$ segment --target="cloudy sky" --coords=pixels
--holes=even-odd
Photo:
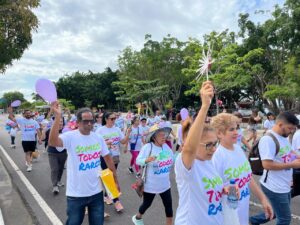
[[[284,0],[167,0],[91,0],[84,1],[80,0],[41,0],[41,6],[35,11],[40,23],[37,33],[33,33],[33,43],[25,52],[21,60],[15,61],[5,74],[0,76],[0,98],[4,92],[17,90],[23,93],[27,99],[31,100],[30,94],[34,91],[34,86],[37,79],[44,78],[55,80],[64,75],[77,71],[85,72],[89,70],[100,73],[106,67],[117,68],[117,57],[124,48],[129,45],[136,49],[142,48],[145,34],[151,34],[154,40],[160,40],[169,33],[181,40],[186,40],[190,37],[202,38],[204,34],[213,30],[221,31],[227,28],[236,32],[237,26],[238,14],[244,12],[250,13],[254,21],[265,21],[270,15],[254,15],[255,10],[272,10],[275,4],[283,5]]]

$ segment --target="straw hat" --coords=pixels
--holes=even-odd
[[[169,136],[172,130],[170,127],[167,127],[163,125],[166,123],[160,123],[153,125],[149,130],[149,132],[147,136],[146,137],[146,142],[149,143],[152,137],[157,133],[161,131],[165,132],[166,136]]]

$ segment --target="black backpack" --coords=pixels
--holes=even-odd
[[[263,171],[264,169],[262,164],[258,146],[259,146],[259,143],[260,139],[254,143],[250,152],[248,158],[252,171],[253,174],[261,176],[263,173]],[[273,140],[275,143],[276,147],[276,151],[275,156],[277,155],[280,149],[280,145],[279,142],[275,136],[271,133],[266,133],[265,137],[266,136],[270,136]],[[267,170],[267,172],[264,182],[266,182],[268,175],[269,170]]]

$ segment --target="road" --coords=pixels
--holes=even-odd
[[[43,146],[39,146],[39,150],[41,154],[39,159],[33,163],[33,172],[26,172],[26,168],[25,164],[24,155],[21,145],[19,132],[16,141],[17,149],[9,149],[10,143],[9,136],[4,129],[5,116],[0,115],[0,144],[18,167],[20,169],[17,173],[23,173],[28,180],[36,190],[41,197],[46,203],[41,208],[32,195],[26,188],[30,185],[25,185],[16,175],[16,170],[13,169],[2,152],[0,154],[6,167],[9,171],[14,183],[21,194],[29,209],[37,217],[46,217],[42,209],[47,209],[47,205],[51,208],[55,215],[64,223],[66,219],[66,205],[65,188],[61,189],[60,194],[55,196],[52,193],[52,187],[50,179],[50,172],[47,154],[44,150]],[[128,225],[132,224],[131,217],[136,213],[141,201],[134,191],[130,188],[131,184],[135,181],[135,177],[128,172],[127,169],[130,157],[129,154],[122,154],[120,166],[118,169],[118,176],[122,192],[121,201],[125,208],[124,213],[117,213],[112,205],[110,206],[105,206],[105,210],[112,216],[104,222],[109,225]],[[158,225],[163,225],[165,220],[164,212],[162,203],[159,197],[156,197],[151,208],[146,213],[144,220],[145,224]],[[293,218],[292,225],[300,224],[300,196],[292,200],[292,212],[297,217]],[[178,202],[178,194],[174,177],[174,173],[172,173],[171,178],[174,214],[176,210]],[[252,204],[250,208],[250,214],[252,215],[260,210],[260,207]],[[36,218],[36,224],[46,225],[51,223],[45,219],[43,223],[39,222],[44,220]],[[267,223],[267,225],[275,224],[275,221]],[[66,178],[64,172],[63,181],[65,184]],[[252,201],[258,203],[256,199],[252,197]],[[84,224],[88,224],[86,218]]]

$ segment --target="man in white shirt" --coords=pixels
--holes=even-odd
[[[92,111],[88,108],[84,108],[77,111],[77,118],[78,130],[75,130],[59,135],[59,124],[61,116],[61,110],[58,102],[54,102],[52,105],[52,109],[55,115],[55,119],[49,137],[49,145],[55,147],[63,147],[62,150],[67,149],[68,156],[67,169],[67,188],[66,192],[67,198],[67,214],[68,218],[65,225],[77,225],[82,224],[84,217],[86,206],[88,209],[89,225],[103,225],[104,210],[103,191],[99,176],[99,170],[101,173],[100,160],[100,156],[103,157],[109,169],[113,172],[115,181],[118,187],[119,187],[114,165],[106,144],[102,137],[93,132],[94,117]]]
[[[32,114],[30,110],[24,110],[23,114],[23,118],[15,118],[13,111],[11,107],[8,108],[9,115],[9,119],[17,123],[21,130],[22,138],[22,145],[25,155],[25,159],[27,168],[27,172],[30,172],[32,169],[32,153],[35,152],[36,148],[37,137],[38,137],[38,141],[40,145],[42,143],[41,138],[40,140],[41,136],[40,126],[37,121],[33,120],[32,118]]]
[[[275,137],[278,142],[277,145],[271,136],[263,136],[259,143],[259,150],[262,162],[264,168],[264,172],[260,180],[261,186],[263,191],[271,203],[277,220],[276,224],[285,225],[289,225],[291,221],[291,210],[290,206],[291,194],[292,172],[292,168],[300,168],[300,157],[293,150],[287,138],[296,128],[300,121],[292,114],[288,112],[282,112],[277,118],[275,124],[270,132]],[[262,224],[268,222],[264,213],[250,217],[250,221],[252,225]],[[279,143],[279,151],[276,155],[276,147]]]

